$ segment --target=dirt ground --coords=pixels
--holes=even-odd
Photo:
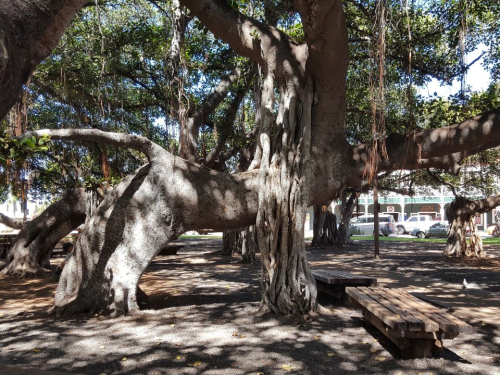
[[[284,374],[288,373],[305,374],[500,374],[500,328],[488,324],[474,323],[474,333],[445,342],[445,348],[428,359],[401,360],[397,357],[396,348],[377,331],[363,322],[360,311],[342,307],[330,298],[321,296],[319,301],[327,310],[303,325],[273,317],[259,317],[255,315],[260,299],[260,264],[246,265],[239,263],[237,258],[215,254],[221,247],[221,240],[182,241],[186,246],[175,255],[157,257],[143,277],[140,287],[150,296],[139,314],[115,319],[98,316],[81,316],[57,319],[44,313],[51,305],[56,283],[53,277],[20,279],[0,278],[0,374],[9,374],[8,366],[20,366],[36,370],[50,370],[82,374]],[[312,268],[319,268],[341,262],[368,270],[380,268],[417,276],[437,278],[450,283],[462,283],[464,278],[471,284],[488,292],[492,299],[500,297],[500,249],[489,249],[490,259],[464,261],[442,258],[440,245],[402,242],[384,242],[381,249],[382,260],[375,261],[372,256],[372,244],[368,241],[360,241],[354,245],[340,249],[308,249]]]

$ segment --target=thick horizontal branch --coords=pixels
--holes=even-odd
[[[406,135],[391,135],[386,140],[388,159],[386,160],[380,155],[379,171],[385,171],[405,169],[441,168],[456,172],[459,164],[463,158],[496,146],[500,145],[500,108],[493,110],[466,120],[461,123],[442,128],[431,130],[426,130]],[[368,167],[367,163],[372,149],[370,144],[364,144],[353,147],[353,158],[361,167],[362,172]]]
[[[60,129],[54,130],[48,129],[26,132],[25,134],[20,137],[32,137],[39,138],[44,136],[48,136],[52,139],[59,140],[64,140],[86,142],[97,142],[111,145],[117,147],[131,148],[139,151],[145,154],[149,161],[153,161],[155,158],[163,156],[168,152],[158,145],[144,137],[136,135],[125,134],[106,132],[95,129]]]
[[[9,217],[1,213],[0,214],[0,223],[3,224],[8,227],[14,229],[21,229],[24,225],[24,223],[22,219],[17,219]]]
[[[491,211],[494,208],[500,205],[500,194],[496,195],[490,196],[483,199],[471,200],[463,207],[460,208],[460,214],[467,214],[472,215],[478,213],[483,213]]]

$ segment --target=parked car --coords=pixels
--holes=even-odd
[[[395,224],[397,228],[397,234],[401,234],[410,233],[416,228],[423,227],[428,225],[432,225],[432,223],[438,223],[433,219],[431,215],[415,215],[402,222],[398,222]]]
[[[411,235],[420,238],[438,237],[442,237],[447,238],[450,226],[448,222],[442,221],[433,224],[426,228],[416,228],[412,230]]]
[[[351,219],[350,224],[350,235],[374,235],[374,215],[364,215],[356,218]],[[394,218],[390,215],[379,215],[379,233],[385,236],[395,233]]]
[[[487,234],[489,235],[493,235],[493,233],[497,227],[497,225],[495,224],[491,225],[490,224],[487,228]]]

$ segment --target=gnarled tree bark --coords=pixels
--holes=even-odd
[[[486,256],[482,246],[482,241],[477,239],[476,228],[474,222],[474,216],[478,213],[485,213],[500,205],[500,194],[482,199],[473,200],[463,197],[457,197],[448,207],[446,212],[448,220],[450,223],[450,231],[448,235],[446,247],[443,254],[447,256],[464,257]],[[469,249],[466,236],[467,227],[470,227],[472,238]]]
[[[23,86],[38,64],[49,55],[56,46],[68,25],[78,11],[89,0],[42,0],[36,1],[18,0],[0,1],[0,120],[4,118],[10,109],[18,99]]]
[[[50,254],[55,245],[63,238],[73,230],[85,222],[87,210],[87,205],[88,201],[85,189],[82,188],[68,191],[60,200],[52,204],[38,216],[26,224],[19,233],[9,251],[6,258],[6,265],[1,274],[23,275],[32,274],[38,274],[42,273],[44,269],[50,269]]]

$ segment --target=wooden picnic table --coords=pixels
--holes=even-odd
[[[375,278],[359,275],[340,270],[329,270],[322,269],[318,270],[313,270],[312,274],[316,281],[318,290],[341,300],[345,295],[345,288],[348,286],[369,286],[377,284],[377,279]]]
[[[378,329],[400,349],[402,358],[420,358],[432,356],[435,349],[443,347],[442,339],[453,339],[461,333],[467,333],[473,331],[471,326],[450,314],[410,294],[404,290],[378,287],[347,287],[345,293],[362,306],[364,318]]]

